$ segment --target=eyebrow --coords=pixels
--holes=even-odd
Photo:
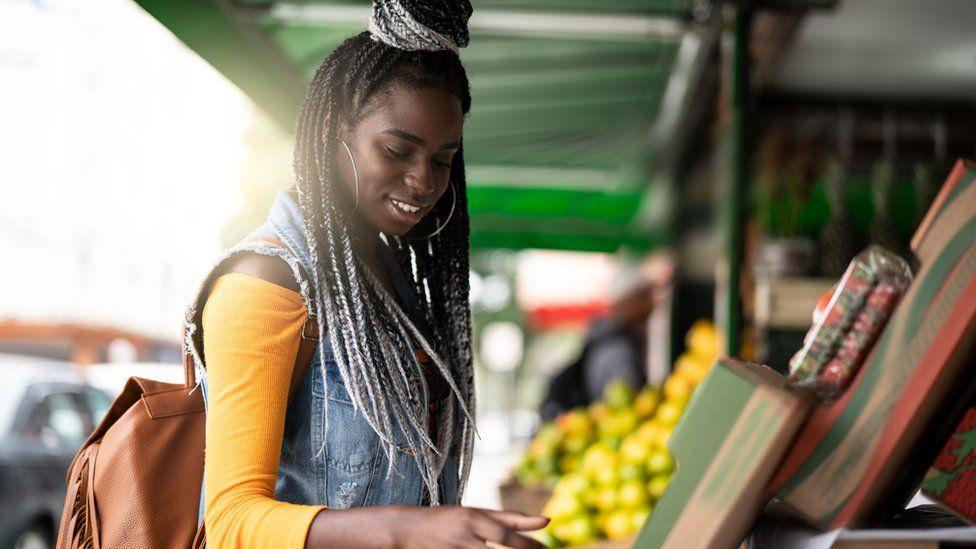
[[[395,136],[418,145],[422,146],[426,144],[426,141],[415,135],[402,130],[391,128],[383,131],[382,133]],[[438,148],[443,149],[456,149],[460,148],[460,143],[456,142],[443,144]]]

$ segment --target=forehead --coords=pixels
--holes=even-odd
[[[377,94],[375,106],[357,125],[360,130],[380,132],[392,128],[409,132],[422,138],[429,143],[436,145],[443,143],[460,141],[462,132],[463,116],[460,101],[455,97],[441,88],[417,88],[396,84],[392,84]]]

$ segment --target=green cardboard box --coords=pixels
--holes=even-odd
[[[789,388],[784,377],[765,366],[720,358],[695,393],[672,436],[669,447],[677,463],[675,475],[641,532],[634,547],[642,549],[671,548],[676,549],[737,547],[765,504],[764,488],[803,422],[811,402]]]

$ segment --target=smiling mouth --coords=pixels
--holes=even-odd
[[[428,207],[422,206],[418,206],[394,199],[390,196],[389,201],[394,212],[401,221],[407,223],[415,223],[419,221]]]

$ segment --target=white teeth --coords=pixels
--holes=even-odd
[[[392,199],[390,200],[398,207],[406,212],[410,213],[414,213],[420,210],[420,207],[414,206]]]

